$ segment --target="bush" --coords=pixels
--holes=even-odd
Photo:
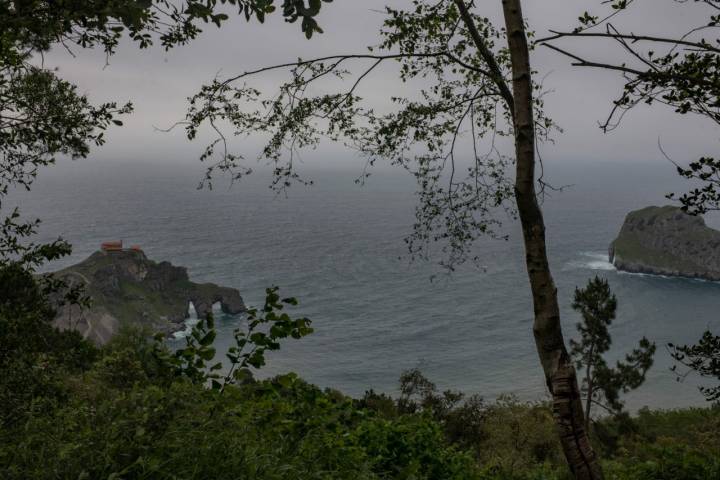
[[[496,403],[490,406],[485,415],[484,433],[486,437],[479,446],[478,454],[483,464],[490,465],[504,472],[525,475],[537,467],[556,468],[564,471],[564,459],[555,428],[550,407],[546,404],[520,402],[516,397],[506,396],[498,399]]]
[[[628,457],[609,462],[606,466],[606,474],[608,479],[627,480],[711,480],[720,478],[720,460],[716,457],[706,455],[686,446],[678,445],[667,447],[651,447],[646,450],[641,457]]]
[[[91,375],[67,402],[28,420],[21,428],[2,440],[0,477],[4,479],[85,478],[107,478],[115,474],[124,478],[245,478],[252,479],[343,478],[452,479],[479,478],[479,472],[471,456],[448,445],[439,424],[422,415],[408,416],[389,421],[354,407],[351,400],[334,392],[324,392],[290,375],[239,387],[231,386],[222,393],[186,382],[176,381],[165,387],[141,382],[125,383],[99,375]],[[114,353],[99,363],[106,366],[119,357]]]

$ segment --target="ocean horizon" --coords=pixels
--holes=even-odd
[[[192,280],[238,288],[249,306],[261,304],[266,286],[278,285],[283,296],[296,296],[301,304],[294,312],[312,319],[315,333],[299,341],[286,340],[278,352],[270,352],[260,377],[293,371],[309,381],[356,397],[371,389],[397,395],[400,372],[417,366],[441,389],[454,389],[492,399],[510,393],[524,400],[545,400],[546,390],[532,336],[532,309],[519,224],[500,212],[509,240],[484,238],[474,246],[480,265],[465,264],[448,276],[437,264],[438,254],[428,261],[409,261],[403,238],[411,232],[415,200],[413,178],[403,171],[377,169],[362,187],[354,182],[360,169],[307,167],[313,186],[292,186],[286,196],[272,193],[262,172],[230,186],[221,178],[212,191],[196,189],[203,166],[82,160],[42,172],[32,192],[16,192],[5,205],[18,205],[25,216],[43,219],[38,242],[62,236],[73,245],[73,255],[45,266],[52,271],[84,260],[104,241],[118,239],[141,245],[150,259],[187,267]],[[628,408],[671,408],[706,404],[692,376],[678,384],[665,344],[695,342],[706,329],[720,328],[720,283],[619,272],[608,261],[607,250],[629,211],[651,205],[669,204],[664,195],[687,187],[667,162],[577,163],[549,166],[545,175],[553,184],[567,186],[561,191],[550,191],[543,200],[551,266],[558,289],[565,339],[576,338],[578,316],[570,307],[574,290],[596,275],[606,278],[619,299],[618,315],[610,330],[613,340],[610,359],[620,359],[643,335],[658,344],[655,362],[644,385],[626,396]],[[230,344],[233,330],[243,323],[242,317],[219,315],[217,347],[221,356]],[[707,224],[718,226],[714,216]]]

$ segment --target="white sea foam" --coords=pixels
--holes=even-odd
[[[183,330],[178,331],[173,333],[173,337],[176,339],[181,339],[186,337],[192,333],[192,329],[199,321],[194,305],[190,301],[188,309],[188,317],[185,321],[184,324],[186,328]]]
[[[566,263],[565,269],[585,269],[607,271],[612,271],[617,269],[612,263],[608,261],[608,257],[606,253],[590,252],[581,252],[580,255],[583,258]]]

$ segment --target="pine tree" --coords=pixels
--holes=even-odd
[[[608,328],[616,317],[617,297],[611,292],[608,281],[595,276],[584,289],[576,289],[572,307],[582,315],[582,322],[578,323],[577,327],[581,337],[579,341],[571,340],[571,354],[579,371],[585,372],[582,384],[582,392],[586,401],[585,416],[585,425],[587,430],[591,417],[591,408],[596,405],[613,414],[619,414],[625,406],[620,399],[621,394],[637,388],[644,382],[648,369],[652,366],[656,345],[644,337],[639,341],[639,345],[621,361],[617,362],[615,368],[609,367],[603,356],[610,348],[612,341]]]
[[[720,336],[715,335],[708,329],[697,343],[692,345],[676,345],[672,343],[668,344],[673,358],[678,364],[683,365],[703,377],[712,378],[720,380]],[[720,385],[710,387],[706,386],[700,386],[699,389],[708,401],[720,402]],[[689,372],[681,373],[678,369],[677,363],[670,369],[678,374],[678,381],[681,381]]]

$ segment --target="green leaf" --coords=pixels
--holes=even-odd
[[[216,332],[215,330],[211,330],[205,334],[199,341],[200,346],[206,346],[211,345],[214,341],[216,337]]]
[[[210,347],[208,348],[204,348],[200,349],[197,353],[200,358],[207,361],[211,360],[215,357],[216,350],[215,348]]]

